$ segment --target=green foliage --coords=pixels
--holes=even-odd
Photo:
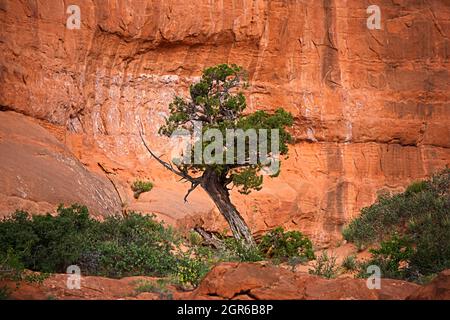
[[[324,251],[321,256],[318,257],[314,264],[312,269],[308,270],[310,274],[317,275],[329,279],[337,277],[338,267],[336,264],[336,257],[334,256],[329,256],[326,251]]]
[[[0,286],[0,300],[7,300],[9,299],[12,292],[11,291],[8,286]]]
[[[0,251],[0,280],[4,279],[8,279],[12,280],[17,281],[21,280],[23,275],[24,267],[18,256],[12,248],[8,248]]]
[[[389,197],[385,196],[380,198],[375,204],[362,210],[360,217],[352,221],[343,233],[346,239],[359,245],[365,245],[386,240],[384,247],[391,248],[394,244],[399,246],[398,242],[408,241],[414,251],[406,250],[410,254],[403,263],[408,267],[396,271],[396,257],[382,257],[387,253],[379,252],[377,256],[385,270],[384,276],[399,277],[420,281],[420,278],[439,272],[450,267],[450,169],[445,169],[428,180],[420,182],[415,182],[407,188],[405,192]],[[401,241],[394,235],[398,233],[404,234]]]
[[[280,108],[273,115],[263,111],[257,111],[251,114],[243,114],[246,107],[246,98],[241,90],[247,87],[247,74],[242,68],[236,65],[221,64],[205,69],[199,83],[191,84],[188,98],[178,96],[169,104],[170,115],[163,126],[159,129],[160,134],[170,137],[172,134],[181,130],[194,133],[194,122],[201,122],[203,132],[213,129],[224,142],[218,141],[214,138],[200,140],[192,149],[208,150],[212,150],[210,154],[218,160],[213,163],[207,163],[195,157],[195,152],[191,152],[190,163],[176,163],[179,170],[186,173],[197,174],[209,169],[215,170],[221,179],[221,183],[225,185],[233,183],[241,193],[247,194],[254,190],[260,190],[263,182],[263,176],[258,173],[269,165],[265,160],[276,150],[272,150],[271,136],[272,130],[279,130],[279,149],[281,155],[287,154],[288,144],[293,139],[285,128],[293,125],[293,118],[291,114]],[[257,154],[250,150],[251,141],[255,142],[259,141],[260,135],[259,129],[267,129],[267,149],[257,157],[257,163],[249,164],[249,159]],[[227,130],[234,130],[238,134],[234,138],[234,147],[226,144]],[[242,155],[244,159],[239,159],[237,149],[240,143],[245,144],[245,154]],[[249,133],[248,128],[256,131],[254,137]],[[279,172],[272,174],[276,176]]]
[[[361,265],[360,276],[364,277],[367,276],[366,272],[367,266],[372,265],[379,266],[383,277],[395,279],[403,279],[407,277],[408,268],[408,264],[414,252],[411,242],[408,238],[399,236],[395,233],[390,240],[381,242],[380,247],[376,249],[371,249],[369,250],[372,255],[371,259]]]
[[[177,265],[176,275],[176,279],[179,284],[184,287],[191,285],[191,286],[196,287],[204,277],[210,269],[210,265],[200,258],[192,258],[187,255],[182,259],[180,259]]]
[[[282,227],[277,227],[263,236],[259,245],[261,251],[267,258],[286,259],[293,257],[300,257],[309,260],[315,259],[312,243],[308,238],[298,231],[287,231],[286,233]]]
[[[344,270],[349,271],[353,271],[357,269],[358,267],[358,262],[356,261],[356,257],[353,255],[349,255],[351,256],[347,256],[343,261],[341,265]]]
[[[258,246],[249,248],[243,241],[228,237],[223,235],[219,236],[222,245],[218,250],[207,246],[195,236],[191,233],[188,237],[190,243],[193,247],[184,255],[192,259],[186,259],[179,264],[179,269],[178,282],[183,285],[196,285],[201,278],[210,270],[213,265],[219,262],[229,261],[246,262],[255,262],[270,258],[274,262],[286,261],[292,266],[306,262],[314,258],[311,241],[297,231],[286,232],[281,228],[277,228],[270,233],[266,234]]]
[[[50,274],[46,273],[27,272],[19,256],[14,252],[13,248],[9,248],[0,252],[0,280],[5,279],[16,281],[24,281],[30,283],[37,283],[41,284],[44,280],[48,278]]]
[[[152,216],[143,216],[133,213],[124,218],[109,217],[103,223],[90,218],[86,208],[78,205],[74,205],[67,208],[59,207],[57,215],[31,216],[23,212],[18,212],[11,217],[3,220],[0,224],[0,257],[8,257],[9,261],[28,269],[43,272],[54,272],[63,273],[69,265],[78,265],[81,269],[83,274],[100,275],[114,277],[120,277],[128,275],[145,275],[160,276],[175,272],[177,257],[172,252],[177,241],[172,230],[155,221]]]
[[[287,261],[287,264],[291,267],[292,271],[295,271],[295,267],[298,265],[302,265],[308,262],[309,260],[309,259],[303,256],[292,256],[294,257],[289,257]]]
[[[189,233],[189,237],[188,240],[190,245],[195,247],[196,246],[200,246],[203,242],[203,238],[199,235],[200,234],[194,231],[192,231]]]
[[[34,283],[41,284],[51,275],[48,273],[37,273],[34,272],[30,273],[25,273],[22,279],[27,282],[30,283]]]
[[[81,257],[80,267],[90,272],[104,275],[112,277],[120,277],[130,275],[146,275],[163,276],[174,272],[175,268],[176,256],[172,253],[178,240],[171,228],[166,227],[161,223],[155,221],[153,216],[144,216],[132,213],[124,218],[112,217],[97,226],[95,233],[99,238],[97,245],[86,250]]]
[[[219,238],[223,246],[218,249],[213,249],[201,244],[194,246],[194,254],[197,259],[202,259],[211,265],[218,262],[225,261],[252,262],[261,261],[265,259],[270,259],[275,262],[287,262],[292,265],[304,263],[315,258],[311,242],[308,238],[297,231],[293,231],[285,232],[280,226],[264,235],[257,246],[248,248],[243,241],[221,235]],[[198,242],[197,240],[193,241],[191,239],[190,243]],[[190,240],[193,235],[189,235]]]
[[[240,187],[238,191],[242,194],[249,194],[253,190],[259,191],[262,187],[263,180],[263,176],[258,176],[257,174],[258,168],[255,166],[251,166],[249,167],[236,170],[232,175],[232,180],[234,185]]]
[[[149,181],[135,180],[131,187],[131,188],[134,193],[134,197],[137,199],[139,198],[140,194],[151,191],[153,187],[153,183]]]
[[[417,181],[410,184],[405,191],[406,194],[408,195],[412,195],[427,190],[429,185],[427,181]]]
[[[228,238],[224,240],[225,248],[225,254],[222,255],[227,258],[223,260],[233,261],[250,262],[254,262],[263,260],[263,256],[257,247],[247,247],[243,241],[232,238]]]

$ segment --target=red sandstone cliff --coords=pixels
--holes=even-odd
[[[162,154],[167,142],[156,134],[174,94],[183,94],[204,67],[225,62],[240,64],[250,72],[251,88],[248,94],[249,110],[272,109],[282,106],[294,114],[296,142],[279,178],[266,181],[264,189],[246,198],[234,194],[236,203],[253,230],[260,231],[279,225],[304,231],[319,245],[335,244],[339,240],[342,226],[359,212],[360,208],[373,203],[379,190],[399,191],[410,181],[427,176],[450,163],[450,3],[446,1],[379,0],[382,30],[369,30],[366,25],[368,1],[356,0],[290,1],[272,0],[176,1],[170,0],[138,1],[76,0],[72,1],[0,0],[0,109],[21,113],[40,123],[70,149],[74,156],[96,174],[106,174],[98,167],[99,162],[106,168],[127,207],[145,212],[156,212],[170,222],[204,223],[206,227],[222,230],[225,224],[201,190],[194,193],[190,203],[183,204],[182,198],[186,188],[148,156],[138,138],[137,119],[143,120],[149,142]],[[2,205],[23,197],[25,202],[56,204],[61,198],[51,196],[51,186],[41,185],[36,197],[28,198],[15,190],[33,187],[32,181],[20,181],[15,178],[20,167],[10,166],[8,171],[2,167],[0,188],[2,213],[6,214],[11,207]],[[155,189],[135,202],[128,185],[136,177],[146,177],[155,181]],[[67,8],[72,3],[81,8],[81,29],[72,31],[66,28]],[[112,185],[106,187],[109,199],[96,199],[104,208],[104,202],[119,202]],[[12,136],[8,133],[1,132],[0,147]],[[37,176],[47,178],[39,167],[30,166]],[[5,154],[14,150],[3,147],[0,162],[5,164]],[[91,198],[89,193],[78,197],[80,201]]]

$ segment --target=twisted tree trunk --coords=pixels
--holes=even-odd
[[[255,242],[249,228],[236,208],[232,203],[230,199],[229,192],[222,178],[212,169],[211,170],[207,169],[204,173],[202,178],[201,186],[208,194],[214,202],[221,213],[228,223],[235,239],[239,240],[243,240],[244,244],[249,247],[255,247]]]

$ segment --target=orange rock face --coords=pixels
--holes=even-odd
[[[11,214],[17,209],[23,209],[33,213],[38,212],[53,212],[55,204],[67,204],[82,203],[90,207],[93,214],[104,216],[118,214],[122,211],[120,202],[111,182],[104,177],[90,172],[72,155],[65,145],[61,143],[51,134],[28,117],[12,112],[0,112],[0,169],[1,173],[0,194],[0,216]]]
[[[412,1],[380,2],[381,29],[370,30],[367,26],[368,13],[365,3],[359,0],[255,1],[138,1],[74,0],[80,9],[81,29],[68,29],[65,22],[69,17],[64,2],[49,1],[43,2],[6,0],[0,2],[0,109],[18,112],[51,124],[58,137],[89,170],[104,174],[98,163],[108,169],[127,208],[156,213],[169,222],[185,226],[202,223],[208,229],[222,230],[227,226],[201,190],[195,191],[189,204],[181,203],[186,188],[148,156],[138,137],[138,121],[142,122],[150,145],[160,154],[168,152],[167,141],[156,133],[168,112],[168,105],[174,94],[186,94],[188,85],[198,77],[204,67],[226,62],[239,64],[249,71],[251,87],[247,93],[249,110],[271,110],[281,106],[293,113],[295,120],[293,131],[296,140],[278,178],[267,179],[264,189],[247,197],[233,194],[233,199],[253,231],[261,232],[278,225],[303,231],[319,246],[334,245],[340,240],[342,226],[359,213],[360,208],[373,203],[379,190],[400,191],[411,181],[427,176],[450,163],[450,39],[450,8],[444,1],[416,2]],[[155,190],[134,200],[128,186],[137,177],[155,181]],[[49,187],[40,186],[42,194],[32,200],[55,204]]]
[[[194,299],[206,299],[210,298],[227,299],[285,300],[361,300],[395,300],[403,300],[421,287],[404,281],[382,279],[380,290],[368,289],[365,279],[342,278],[330,280],[310,275],[306,273],[295,273],[288,270],[270,265],[263,265],[247,263],[224,263],[215,266],[189,298]]]
[[[401,280],[381,279],[381,289],[368,289],[365,279],[358,279],[347,277],[332,279],[326,279],[303,272],[295,272],[269,264],[245,263],[222,263],[215,266],[206,276],[200,284],[198,288],[192,291],[184,291],[171,284],[167,284],[165,295],[151,288],[146,292],[140,293],[139,287],[143,284],[156,284],[157,278],[145,277],[128,277],[120,279],[112,279],[95,276],[82,276],[79,289],[67,289],[67,275],[61,274],[52,274],[40,284],[21,281],[18,286],[16,281],[2,280],[0,285],[9,287],[12,299],[30,299],[34,300],[55,299],[74,299],[78,300],[101,299],[125,299],[154,300],[158,299],[207,300],[214,299],[231,300],[393,300],[416,299],[449,299],[448,293],[450,288],[448,280],[449,270],[442,272],[430,285],[422,286]]]
[[[450,300],[450,270],[445,270],[440,273],[437,276],[433,281],[418,290],[408,297],[408,299],[413,300]]]

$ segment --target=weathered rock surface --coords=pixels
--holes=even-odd
[[[408,299],[413,300],[450,300],[450,270],[445,270],[437,275],[437,277],[430,282],[430,283],[423,287],[418,290],[408,297]]]
[[[68,205],[75,203],[87,204],[94,214],[101,215],[110,215],[121,212],[121,208],[119,198],[110,181],[103,177],[88,171],[70,152],[65,145],[61,143],[45,129],[28,117],[12,112],[0,112],[0,170],[1,174],[0,193],[0,216],[10,214],[17,209],[22,209],[33,213],[38,212],[54,212],[56,206],[62,203]]]
[[[189,298],[194,299],[229,299],[286,300],[298,299],[303,300],[318,300],[322,299],[331,300],[348,300],[352,299],[379,300],[404,299],[421,287],[415,284],[396,280],[382,279],[380,290],[369,290],[364,279],[340,278],[330,280],[304,273],[297,273],[271,265],[244,263],[224,263],[215,266]]]
[[[157,135],[157,130],[168,111],[168,105],[174,94],[185,94],[188,86],[206,66],[226,62],[239,64],[249,70],[251,86],[248,96],[249,110],[272,109],[282,106],[294,114],[296,144],[291,148],[290,157],[283,165],[283,172],[276,180],[267,179],[265,189],[246,198],[233,193],[234,200],[253,230],[261,232],[278,225],[303,231],[319,246],[332,245],[339,241],[342,226],[375,200],[379,190],[399,191],[410,182],[428,175],[450,163],[450,39],[450,7],[446,1],[384,1],[380,3],[382,30],[369,30],[366,25],[366,3],[360,0],[254,1],[187,1],[166,0],[146,1],[78,0],[71,2],[81,8],[81,30],[70,30],[65,27],[67,16],[65,2],[1,0],[0,5],[0,110],[12,110],[51,123],[70,150],[92,170],[98,170],[99,161],[111,169],[122,193],[123,202],[132,208],[159,213],[168,220],[184,225],[199,223],[210,229],[224,230],[224,220],[201,200],[192,202],[183,217],[178,217],[186,208],[170,202],[175,197],[182,198],[188,186],[176,189],[176,178],[165,172],[146,153],[137,135],[139,118],[143,123],[150,146],[160,153],[168,153],[167,141]],[[135,177],[151,178],[162,194],[167,190],[166,202],[149,200],[148,196],[136,202],[130,194],[129,185]],[[12,192],[20,198],[21,194],[16,187]],[[196,191],[199,200],[205,196],[201,191]],[[43,201],[54,199],[50,192]]]
[[[11,290],[10,299],[23,300],[46,300],[51,299],[74,300],[106,300],[129,299],[152,300],[162,299],[158,293],[146,292],[139,293],[136,289],[143,283],[155,283],[156,278],[148,277],[127,277],[120,279],[114,279],[102,277],[90,276],[85,276],[81,278],[80,289],[73,288],[69,289],[67,286],[67,275],[61,274],[53,274],[40,284],[34,283],[20,282],[18,289],[15,281],[0,281],[0,284],[5,285]]]
[[[356,279],[349,276],[340,277],[336,279],[326,279],[303,272],[293,272],[287,269],[266,264],[256,263],[222,263],[213,268],[195,291],[183,291],[169,283],[161,290],[148,288],[148,292],[140,292],[139,287],[143,284],[156,284],[157,278],[147,277],[128,277],[120,279],[114,279],[92,276],[82,276],[80,289],[67,289],[67,275],[61,274],[53,274],[40,284],[23,282],[17,287],[15,281],[0,281],[0,286],[7,286],[12,290],[11,299],[75,299],[79,300],[90,299],[181,299],[185,300],[196,299],[244,299],[248,300],[261,299],[285,300],[289,299],[314,300],[318,299],[327,300],[348,300],[353,299],[380,300],[429,299],[433,300],[450,299],[450,270],[443,271],[430,284],[423,286],[404,281],[385,279],[381,279],[381,289],[368,290],[365,279]]]

